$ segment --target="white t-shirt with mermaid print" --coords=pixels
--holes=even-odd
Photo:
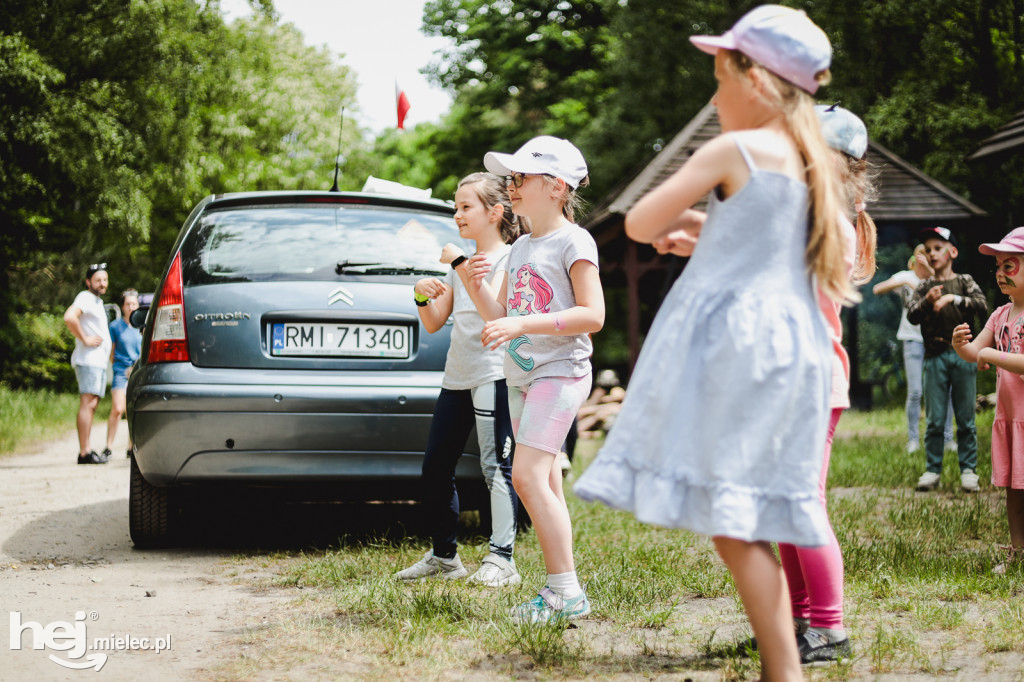
[[[577,306],[569,273],[572,266],[577,260],[585,260],[598,266],[597,246],[592,236],[578,225],[570,224],[542,237],[523,235],[513,244],[507,263],[506,314],[512,316],[561,312]],[[504,362],[504,371],[509,386],[524,386],[541,377],[582,377],[591,372],[590,358],[593,349],[589,334],[569,335],[529,334],[508,341]]]

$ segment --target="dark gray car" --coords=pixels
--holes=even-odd
[[[222,194],[204,199],[186,219],[146,318],[141,356],[130,377],[127,392],[127,416],[134,449],[131,471],[129,522],[132,540],[139,547],[160,546],[178,538],[185,486],[203,498],[231,486],[317,486],[339,500],[415,500],[432,411],[439,391],[449,339],[448,328],[429,336],[418,322],[411,285],[425,275],[443,276],[445,269],[437,260],[444,243],[462,243],[448,202],[362,193],[316,192]],[[477,457],[462,457],[457,473],[466,507],[486,503]]]

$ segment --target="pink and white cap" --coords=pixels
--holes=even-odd
[[[720,49],[737,50],[765,68],[811,94],[815,93],[819,86],[815,76],[830,66],[832,54],[830,42],[825,33],[807,17],[805,12],[778,5],[762,5],[748,12],[729,30],[720,36],[690,36],[690,41],[703,51],[713,55]]]
[[[1006,235],[997,243],[984,243],[980,245],[978,249],[982,254],[994,256],[1000,253],[1024,253],[1024,227],[1017,227]]]

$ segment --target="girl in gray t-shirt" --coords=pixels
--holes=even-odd
[[[524,622],[577,619],[590,613],[590,604],[579,583],[574,566],[571,523],[563,492],[558,456],[573,419],[591,389],[589,334],[602,329],[605,311],[594,239],[574,222],[577,188],[587,183],[587,166],[580,151],[567,140],[542,135],[529,141],[514,154],[487,153],[484,162],[489,171],[506,175],[506,185],[515,214],[530,221],[531,233],[515,241],[496,296],[482,284],[490,268],[479,255],[465,264],[469,292],[486,322],[480,340],[491,350],[506,345],[505,372],[509,387],[509,404],[516,440],[513,480],[521,499],[533,519],[547,571],[546,585],[535,598],[512,609],[511,617]]]
[[[480,338],[484,323],[454,267],[442,281],[436,278],[420,279],[415,286],[415,296],[421,321],[429,334],[438,331],[450,317],[452,321],[451,341],[440,394],[436,403],[423,464],[423,496],[432,536],[432,547],[419,562],[395,575],[400,579],[413,580],[428,576],[455,579],[468,575],[457,553],[456,536],[460,506],[453,473],[472,429],[476,427],[480,451],[480,463],[490,495],[491,526],[490,551],[469,581],[495,587],[521,582],[513,557],[519,502],[512,484],[512,452],[514,444],[501,351],[483,347]],[[521,234],[521,226],[512,209],[500,177],[487,173],[474,173],[461,181],[455,195],[455,219],[462,237],[475,242],[477,253],[495,264],[495,271],[482,286],[492,289],[509,252],[509,243]],[[460,247],[448,243],[441,254],[441,263],[458,265],[466,259]]]

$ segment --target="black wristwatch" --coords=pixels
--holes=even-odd
[[[465,255],[460,255],[453,259],[450,266],[454,269],[468,259]]]

